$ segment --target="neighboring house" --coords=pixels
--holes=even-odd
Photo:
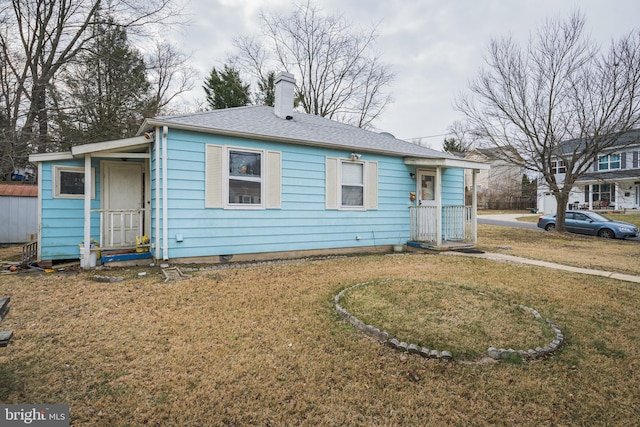
[[[39,260],[82,258],[82,267],[90,267],[97,248],[79,243],[95,240],[101,248],[103,260],[126,259],[148,256],[162,260],[215,262],[219,261],[276,258],[367,251],[388,251],[392,245],[409,243],[439,248],[453,243],[472,246],[477,242],[475,207],[464,205],[464,169],[484,169],[489,166],[464,160],[394,138],[316,116],[293,111],[294,75],[280,72],[277,79],[275,107],[251,106],[145,120],[137,137],[76,146],[68,152],[31,155],[30,160],[38,165],[40,227],[38,253]]]
[[[640,148],[640,130],[633,130],[626,133],[618,139],[615,145],[601,152],[590,167],[590,171],[579,178],[570,192],[567,208],[597,210],[603,209],[612,210],[640,209],[640,166],[639,162]],[[538,211],[546,213],[557,213],[557,205],[555,197],[549,190],[548,186],[543,184],[538,187]],[[563,182],[566,169],[563,160],[554,160],[552,164],[552,169],[558,182]],[[569,141],[565,144],[575,144],[575,141]]]
[[[522,195],[522,177],[525,172],[523,166],[517,164],[512,160],[506,160],[500,148],[475,148],[465,154],[464,158],[469,161],[486,163],[490,165],[490,169],[476,171],[476,178],[478,207],[482,209],[508,209],[519,208]],[[465,185],[470,189],[472,181],[472,170],[467,169],[465,173]],[[519,160],[521,158],[514,149],[509,156]]]
[[[19,243],[24,243],[35,239],[38,227],[37,214],[37,185],[15,184],[0,184],[0,244]]]

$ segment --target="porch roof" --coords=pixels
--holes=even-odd
[[[490,164],[457,158],[453,159],[449,158],[417,158],[411,157],[404,159],[404,163],[408,165],[415,166],[438,167],[445,167],[458,168],[482,170],[490,170]]]
[[[637,169],[632,169],[630,170],[619,170],[604,172],[599,172],[589,173],[585,174],[578,178],[576,182],[585,184],[590,183],[612,182],[617,181],[640,181],[640,171]]]
[[[105,155],[114,154],[119,157],[130,157],[147,151],[150,144],[153,140],[152,134],[142,134],[144,135],[128,138],[73,146],[70,151],[33,154],[29,156],[29,161],[34,162],[58,160],[64,160],[81,157],[88,153]],[[126,149],[126,153],[121,151]]]

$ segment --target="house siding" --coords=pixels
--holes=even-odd
[[[441,198],[443,206],[464,206],[464,170],[462,169],[445,168],[442,172],[442,196]]]
[[[325,205],[325,158],[330,156],[347,158],[350,152],[272,142],[256,141],[170,129],[167,136],[168,216],[168,257],[175,258],[337,248],[361,247],[396,244],[409,239],[409,193],[415,190],[415,182],[408,174],[414,170],[404,164],[402,158],[363,153],[363,160],[378,162],[378,209],[362,211],[326,210]],[[281,209],[233,209],[205,208],[205,152],[207,144],[215,144],[275,151],[282,153],[281,189]],[[463,204],[463,175],[461,171],[448,171],[443,174],[443,187],[447,204]],[[155,154],[151,153],[152,194],[155,194]],[[151,238],[160,245],[163,238],[154,231]],[[152,205],[152,224],[155,224],[157,211]],[[176,235],[184,237],[182,242],[177,242]]]
[[[49,260],[79,259],[79,244],[83,242],[84,212],[84,199],[54,198],[53,179],[54,166],[63,166],[84,167],[84,159],[63,161],[47,162],[42,162],[42,171],[38,181],[41,187],[42,207],[41,212],[40,237],[41,259]],[[92,158],[92,168],[95,168],[95,198],[91,200],[91,209],[99,209],[100,191],[100,184],[99,161]],[[91,238],[99,240],[99,213],[91,213]]]

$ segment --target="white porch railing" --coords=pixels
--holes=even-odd
[[[142,236],[144,233],[144,227],[145,209],[114,209],[112,210],[94,210],[91,212],[99,212],[100,216],[100,239],[99,244],[101,248],[113,248],[130,247],[136,245],[136,236]]]
[[[441,219],[441,225],[442,241],[455,241],[460,242],[475,243],[475,225],[473,222],[472,207],[464,206],[447,206],[442,208]],[[439,214],[437,206],[410,206],[410,219],[411,223],[410,236],[412,241],[433,243],[438,242],[438,226]]]

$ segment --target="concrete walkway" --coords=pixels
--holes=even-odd
[[[497,261],[519,263],[543,267],[577,273],[604,277],[619,280],[637,283],[640,283],[640,277],[632,275],[600,270],[583,268],[570,266],[544,261],[536,260],[504,254],[492,253],[467,253],[450,251],[441,253],[441,255],[452,256],[459,256],[474,257]]]

